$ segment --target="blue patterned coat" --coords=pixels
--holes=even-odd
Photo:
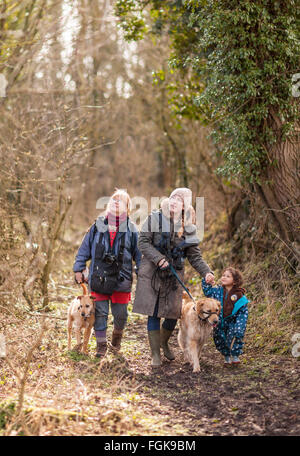
[[[221,302],[221,310],[219,323],[213,332],[214,341],[217,349],[225,356],[239,356],[243,351],[242,349],[244,344],[243,340],[246,328],[248,317],[248,300],[245,295],[235,303],[231,314],[224,318],[223,316],[224,294],[225,288],[222,286],[213,287],[205,282],[205,278],[202,281],[202,288],[205,296],[216,299]]]

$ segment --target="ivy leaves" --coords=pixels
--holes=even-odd
[[[282,140],[291,135],[298,115],[298,107],[292,96],[292,76],[299,71],[299,10],[297,13],[295,1],[244,0],[170,1],[153,0],[148,2],[135,0],[128,1],[119,0],[117,11],[118,15],[122,4],[122,19],[126,24],[125,30],[131,29],[131,39],[141,38],[142,32],[158,35],[166,32],[170,39],[170,67],[175,71],[172,97],[174,102],[175,97],[174,88],[177,87],[178,111],[182,115],[202,120],[212,126],[212,138],[222,148],[224,159],[224,166],[218,171],[225,176],[250,182],[258,181],[266,168],[275,165],[268,152],[276,140]],[[273,129],[272,112],[280,119],[281,125],[280,131]],[[135,29],[133,17],[139,17],[143,23]],[[185,82],[185,93],[182,97],[182,81]]]

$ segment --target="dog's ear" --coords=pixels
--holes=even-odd
[[[93,300],[96,300],[96,297],[91,295],[88,297]]]
[[[202,310],[205,303],[205,298],[200,298],[197,302],[197,313],[200,313]]]
[[[78,298],[76,299],[80,299],[80,301],[83,296],[81,295],[76,297]]]
[[[221,303],[219,301],[215,300],[214,301],[215,306],[216,305],[218,310],[217,310],[220,315],[221,307]]]
[[[183,292],[182,299],[184,301],[189,301],[190,299],[190,298],[186,292]]]

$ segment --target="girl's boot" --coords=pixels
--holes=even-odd
[[[229,367],[231,366],[231,359],[229,355],[226,355],[224,358],[224,366]]]
[[[240,360],[238,356],[232,356],[232,363],[233,365],[237,365],[240,364]]]

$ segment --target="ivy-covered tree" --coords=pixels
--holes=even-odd
[[[116,11],[125,35],[130,40],[140,39],[147,33],[159,38],[163,33],[168,33],[170,40],[169,66],[172,70],[176,69],[175,76],[179,82],[181,74],[186,81],[184,95],[180,82],[176,108],[180,114],[201,120],[211,126],[213,139],[223,154],[223,165],[217,172],[232,180],[237,180],[260,197],[275,225],[279,236],[297,254],[297,244],[300,240],[299,129],[299,94],[297,88],[297,76],[300,80],[299,57],[300,43],[299,3],[291,0],[144,0],[117,0]]]

